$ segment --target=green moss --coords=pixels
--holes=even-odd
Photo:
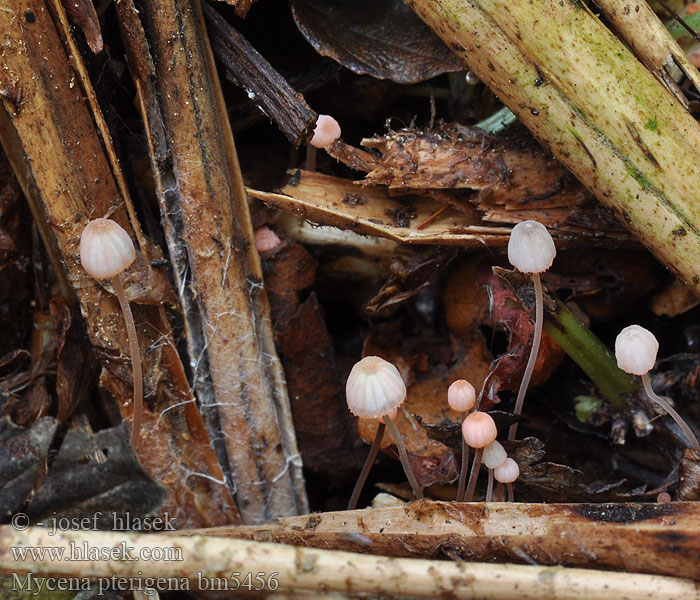
[[[645,124],[645,128],[652,131],[657,131],[658,129],[658,124],[655,118],[649,118]]]

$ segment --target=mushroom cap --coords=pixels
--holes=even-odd
[[[467,445],[473,448],[483,448],[493,442],[497,436],[497,429],[495,423],[490,415],[484,412],[477,411],[468,415],[462,425],[462,431],[464,439]]]
[[[129,234],[115,221],[103,218],[98,218],[89,222],[82,233],[80,241],[80,257],[83,268],[93,277],[99,279],[106,279],[114,277],[128,268],[133,262],[135,258],[135,250]]]
[[[358,417],[379,418],[392,413],[402,404],[406,396],[406,387],[397,368],[386,360],[376,356],[368,356],[356,363],[349,374],[346,384],[346,398],[349,410]]]
[[[541,273],[545,271],[552,265],[556,252],[554,242],[546,227],[536,221],[528,220],[516,224],[511,233],[508,245],[508,259],[513,266],[523,273]]]
[[[508,458],[505,450],[499,442],[496,440],[484,447],[482,457],[482,461],[488,469],[494,469],[502,464]]]
[[[316,148],[324,148],[341,136],[341,129],[337,121],[329,115],[319,115],[315,127],[313,136],[309,143]]]
[[[466,412],[472,409],[476,402],[476,396],[474,387],[467,381],[462,379],[454,382],[449,386],[447,395],[450,408],[458,412]]]
[[[506,460],[500,465],[494,469],[494,478],[500,483],[512,483],[518,478],[520,473],[518,464],[511,458],[506,458]]]
[[[655,364],[659,346],[657,339],[650,331],[638,325],[632,325],[623,329],[618,335],[615,342],[615,351],[618,367],[629,374],[643,375],[649,372]]]

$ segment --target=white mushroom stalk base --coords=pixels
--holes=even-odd
[[[650,378],[648,373],[641,375],[644,388],[647,394],[651,399],[659,404],[675,421],[687,437],[690,445],[693,450],[700,451],[700,446],[696,437],[688,425],[669,403],[663,398],[657,395],[652,388]]]
[[[400,434],[392,419],[388,415],[383,417],[383,419],[391,435],[395,440],[399,453],[400,459],[409,482],[417,499],[423,499],[423,493],[422,489],[419,485],[411,468],[406,450]]]

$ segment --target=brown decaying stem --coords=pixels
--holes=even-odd
[[[386,427],[385,423],[379,421],[376,433],[373,442],[360,474],[359,475],[348,504],[348,510],[353,510],[355,509],[365,482],[379,451]]]
[[[487,490],[485,498],[485,502],[489,503],[492,499],[493,488],[494,482],[494,470],[490,468],[488,470],[488,479]]]
[[[532,273],[536,300],[536,311],[535,326],[532,345],[530,354],[517,396],[514,412],[515,416],[521,414],[525,396],[537,358],[539,350],[542,332],[543,322],[543,292],[539,273]],[[517,432],[518,421],[509,427],[508,440],[510,441],[514,440]]]
[[[406,475],[409,482],[417,499],[423,499],[423,492],[414,475],[410,465],[404,443],[398,430],[392,419],[387,414],[383,418],[385,423],[396,443],[400,458],[402,464]]]
[[[482,459],[483,451],[483,447],[475,450],[474,458],[472,464],[472,468],[464,500],[467,502],[472,502],[477,481]]]
[[[462,436],[462,454],[460,474],[456,499],[459,502],[463,501],[466,483],[466,477],[468,469],[469,447]]]
[[[307,147],[306,154],[305,171],[315,171],[316,167],[316,163],[317,151],[316,147],[309,145]]]
[[[143,388],[141,360],[136,329],[135,324],[130,306],[124,290],[120,274],[112,279],[112,284],[122,310],[124,316],[127,332],[133,376],[133,414],[131,438],[132,446],[136,448],[140,440],[140,432],[143,408]]]
[[[669,403],[663,398],[659,396],[653,391],[648,373],[641,376],[645,391],[650,398],[661,406],[674,420],[682,430],[688,439],[691,448],[697,451],[700,451],[700,447],[698,444],[698,440],[688,425]]]

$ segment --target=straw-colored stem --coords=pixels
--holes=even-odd
[[[490,468],[488,470],[488,479],[487,490],[485,500],[486,504],[487,503],[491,502],[492,498],[493,489],[494,481],[494,470]]]
[[[411,468],[405,446],[398,430],[392,419],[387,415],[383,417],[385,423],[396,443],[400,458],[402,464],[406,475],[409,482],[417,499],[423,499],[423,494],[422,489],[419,485]]]
[[[472,502],[479,473],[482,460],[483,448],[478,449],[476,449],[472,464],[472,468],[464,500],[467,502]]]
[[[132,446],[135,448],[139,445],[143,406],[143,389],[141,360],[136,329],[131,309],[122,284],[120,274],[112,279],[112,284],[116,295],[120,304],[124,317],[126,326],[132,367],[133,381],[133,413],[131,437]]]
[[[468,470],[469,447],[462,436],[462,441],[461,445],[462,451],[461,466],[458,486],[456,498],[456,501],[460,502],[464,500],[464,496],[466,484],[466,478]]]
[[[386,427],[385,423],[379,421],[376,433],[373,442],[360,474],[359,475],[351,496],[348,506],[348,510],[352,510],[356,508],[361,492],[379,451]]]
[[[539,350],[542,332],[543,322],[543,292],[539,273],[532,273],[532,276],[535,290],[536,308],[535,326],[533,340],[530,354],[518,393],[514,410],[514,415],[521,415],[524,400],[535,365]],[[510,441],[514,440],[517,432],[518,424],[516,421],[509,429],[508,440]]]
[[[687,437],[691,448],[697,451],[700,451],[700,447],[698,444],[698,440],[688,425],[669,403],[663,398],[659,396],[653,391],[648,373],[641,376],[644,388],[647,394],[651,399],[659,404],[675,421]]]
[[[114,575],[118,582],[130,577],[143,582],[146,575],[151,578],[177,578],[166,580],[196,592],[211,590],[213,585],[229,585],[230,590],[249,573],[260,574],[263,580],[253,579],[256,588],[266,594],[324,590],[358,596],[424,598],[442,597],[490,600],[617,600],[621,598],[639,598],[699,600],[700,596],[696,581],[684,578],[575,568],[399,558],[213,537],[208,535],[180,536],[99,531],[63,530],[53,536],[50,528],[32,527],[19,532],[9,526],[0,526],[0,547],[62,548],[65,557],[75,548],[127,548],[129,559],[82,561],[55,560],[53,553],[29,553],[17,559],[10,551],[0,553],[0,573],[16,573],[23,582],[27,572],[34,576],[103,578],[107,585]],[[178,557],[179,560],[146,560],[163,554]]]

